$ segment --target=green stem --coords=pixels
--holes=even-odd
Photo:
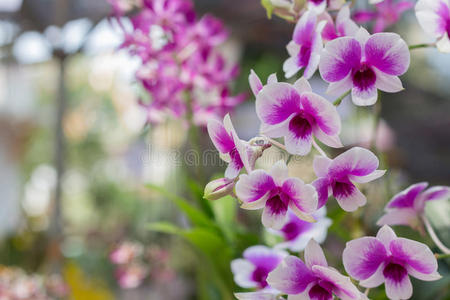
[[[293,156],[294,155],[290,154],[289,155],[286,161],[286,165],[288,165],[291,160]]]
[[[351,90],[349,90],[343,94],[333,102],[333,105],[337,106],[340,105],[340,104],[344,98],[350,94]]]
[[[409,50],[412,50],[422,48],[435,47],[435,44],[434,43],[428,44],[429,43],[424,43],[422,44],[410,45],[409,48]]]
[[[438,259],[443,259],[450,258],[450,254],[435,254],[435,257]]]
[[[450,249],[445,246],[440,240],[431,225],[427,217],[426,217],[424,213],[422,216],[422,220],[424,224],[429,235],[435,244],[444,254],[449,255],[450,255]]]

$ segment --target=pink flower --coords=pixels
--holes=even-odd
[[[204,191],[204,195],[203,197],[208,200],[216,200],[233,193],[234,186],[235,184],[234,180],[226,178],[221,178],[212,181],[208,183],[205,187]]]
[[[326,207],[322,207],[311,215],[317,221],[312,223],[300,219],[291,211],[289,211],[287,221],[279,231],[275,231],[275,233],[282,236],[285,242],[280,243],[275,246],[276,249],[288,249],[294,252],[298,252],[304,250],[308,242],[313,238],[319,243],[323,243],[326,238],[328,229],[332,222],[329,218],[326,217]]]
[[[287,79],[293,76],[300,70],[304,68],[303,76],[308,79],[313,75],[319,65],[320,53],[323,47],[322,42],[321,33],[324,23],[322,23],[316,26],[317,16],[313,11],[306,11],[299,20],[294,30],[292,41],[288,43],[287,50],[290,56],[283,64],[283,70]]]
[[[437,271],[438,266],[437,261],[431,250],[424,244],[405,238],[398,238],[390,227],[385,225],[378,232],[376,237],[364,237],[348,242],[343,253],[343,260],[344,266],[349,275],[360,281],[359,285],[369,288],[374,288],[384,283],[387,296],[390,299],[409,299],[413,293],[411,282],[408,275],[412,276],[420,280],[431,281],[440,279],[441,277]]]
[[[334,196],[343,210],[348,211],[355,211],[357,208],[366,204],[366,198],[352,182],[365,183],[375,180],[385,174],[385,170],[377,170],[379,163],[378,159],[373,153],[366,149],[358,147],[354,147],[341,154],[332,160],[326,157],[318,156],[314,157],[313,167],[315,172],[318,177],[312,184],[316,187],[319,199],[319,208],[325,205],[330,194]]]
[[[250,71],[249,80],[249,84],[254,96],[257,96],[258,94],[262,89],[264,87],[260,79],[253,69]],[[274,73],[270,75],[267,80],[267,84],[275,83],[278,82],[277,78],[276,73]]]
[[[305,155],[310,152],[313,139],[313,135],[322,142],[327,145],[333,147],[342,147],[339,137],[341,123],[339,115],[336,109],[332,104],[322,97],[312,92],[312,90],[307,80],[301,78],[293,85],[286,83],[271,83],[264,87],[258,94],[256,98],[256,111],[259,118],[262,122],[261,129],[261,133],[273,138],[284,137],[286,149],[290,154]]]
[[[424,212],[426,201],[442,200],[450,198],[450,188],[445,186],[438,186],[432,187],[426,190],[428,183],[422,182],[412,185],[403,191],[394,196],[386,206],[384,215],[378,220],[377,225],[406,225],[417,229],[421,223],[420,219]]]
[[[220,122],[214,119],[210,119],[207,126],[208,132],[211,139],[216,148],[219,152],[223,160],[229,163],[225,173],[225,177],[232,179],[238,176],[241,169],[245,167],[248,172],[252,171],[256,162],[257,158],[261,156],[264,150],[269,147],[269,143],[264,143],[260,144],[251,142],[247,142],[240,140],[231,122],[229,115],[227,114],[224,118],[223,123]]]
[[[281,229],[285,223],[289,207],[299,218],[313,223],[314,218],[309,215],[317,209],[317,194],[313,186],[305,183],[298,178],[288,177],[288,169],[284,161],[279,161],[267,172],[261,169],[253,171],[248,175],[241,175],[236,185],[236,193],[238,198],[243,202],[241,208],[253,210],[264,208],[262,216],[262,222],[264,226],[275,229]]]
[[[290,300],[292,295],[296,295],[291,299],[308,299],[312,300],[323,299],[333,299],[333,294],[341,299],[350,300],[361,300],[361,294],[348,277],[342,275],[335,269],[329,266],[322,250],[318,243],[311,239],[306,248],[304,254],[305,264],[300,258],[293,256],[286,257],[280,265],[273,271],[269,275],[267,279],[269,285],[278,290],[289,295]]]
[[[406,72],[409,66],[410,60],[410,54],[407,44],[402,40],[400,36],[394,33],[377,33],[371,36],[365,29],[361,28],[358,32],[355,37],[344,37],[336,39],[327,43],[321,57],[319,68],[322,78],[330,84],[328,88],[327,93],[335,95],[340,95],[351,89],[352,99],[356,105],[364,106],[373,105],[377,99],[377,89],[390,93],[402,91],[403,87],[401,82],[398,77]]]
[[[355,12],[354,16],[354,20],[359,23],[365,23],[370,21],[375,20],[375,23],[373,28],[373,32],[383,32],[386,28],[396,24],[400,19],[402,14],[413,7],[415,3],[405,0],[406,1],[400,0],[401,1],[393,0],[385,0],[380,2],[375,5],[376,11],[364,10],[360,10]]]
[[[138,256],[142,255],[143,251],[143,247],[141,244],[132,242],[124,242],[118,246],[115,250],[111,252],[110,257],[111,262],[115,264],[127,264],[134,260]]]
[[[325,20],[326,24],[322,32],[322,37],[324,41],[328,41],[333,40],[339,37],[350,36],[355,36],[359,28],[356,24],[350,17],[350,10],[348,5],[344,5],[340,10],[336,18],[336,26],[333,21],[333,20],[329,14],[325,12],[319,16],[319,20]]]
[[[121,268],[117,269],[116,274],[117,279],[120,287],[126,289],[130,289],[138,287],[142,282],[146,276],[147,272],[144,267],[138,264],[132,264],[130,265],[122,266]]]
[[[439,50],[443,52],[450,52],[450,0],[419,0],[416,5],[415,9],[417,18],[419,23],[425,32],[438,40],[436,45]]]
[[[269,273],[276,268],[281,261],[288,255],[285,251],[276,250],[260,245],[253,246],[246,249],[243,254],[243,258],[236,259],[231,262],[231,269],[234,275],[234,279],[237,285],[244,288],[252,288],[263,289],[266,291],[272,291],[271,287],[268,285],[266,280]]]
[[[327,9],[332,10],[338,10],[341,6],[345,4],[345,0],[307,0],[307,3],[308,9],[312,10],[319,14],[323,12]]]

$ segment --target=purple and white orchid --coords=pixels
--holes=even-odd
[[[421,217],[424,213],[425,205],[427,201],[438,200],[444,200],[450,198],[450,187],[444,186],[437,186],[426,189],[429,184],[425,182],[421,182],[412,185],[403,191],[394,196],[385,208],[385,214],[378,220],[377,225],[405,225],[410,226],[413,228],[421,228]]]
[[[441,277],[437,271],[438,266],[437,261],[431,250],[425,244],[405,238],[399,238],[389,226],[385,225],[378,232],[376,237],[364,237],[348,242],[343,253],[343,260],[344,266],[349,275],[358,280],[360,285],[369,288],[376,287],[384,283],[387,296],[391,300],[408,299],[412,296],[413,290],[409,275],[421,280],[428,281],[439,280]]]
[[[284,161],[279,160],[268,172],[260,169],[253,171],[247,175],[245,174],[241,175],[236,185],[236,196],[243,202],[241,206],[242,208],[251,210],[264,209],[262,216],[262,222],[265,227],[276,229],[281,229],[285,223],[289,208],[300,218],[310,222],[314,222],[314,218],[310,215],[317,209],[317,193],[313,186],[305,183],[298,178],[288,176],[288,169]]]
[[[354,147],[341,154],[332,160],[326,157],[318,156],[314,157],[313,167],[315,172],[318,177],[312,184],[315,186],[318,193],[319,201],[318,207],[324,206],[330,194],[334,196],[343,210],[348,211],[355,211],[357,208],[366,204],[366,198],[353,183],[366,183],[374,180],[384,175],[385,170],[377,170],[379,163],[378,158],[370,151],[366,149],[358,147]]]
[[[320,59],[320,54],[323,48],[321,33],[325,22],[317,24],[317,16],[315,12],[310,10],[310,11],[305,12],[296,25],[293,35],[292,41],[289,42],[286,48],[290,56],[283,64],[283,69],[286,78],[290,78],[296,74],[300,70],[304,68],[303,76],[307,79],[311,78],[317,69]]]
[[[229,164],[225,172],[225,177],[229,179],[236,178],[243,167],[249,172],[254,168],[257,158],[261,156],[264,150],[268,148],[271,145],[263,141],[265,139],[258,138],[249,142],[244,141],[239,138],[231,122],[229,114],[224,116],[223,123],[217,120],[212,119],[208,122],[207,127],[210,138],[224,161],[228,162]]]
[[[416,5],[415,9],[417,18],[419,23],[425,32],[438,40],[436,44],[437,47],[441,52],[450,53],[450,0],[419,0]]]
[[[283,237],[284,241],[275,246],[276,249],[288,249],[294,252],[303,251],[308,243],[312,238],[320,244],[324,242],[327,235],[328,229],[332,222],[329,218],[326,217],[326,207],[322,207],[314,213],[312,215],[316,221],[312,223],[299,219],[293,212],[289,211],[287,221],[279,231],[273,231],[274,233]]]
[[[339,138],[339,134],[341,129],[341,121],[335,106],[322,97],[312,92],[311,86],[306,79],[301,78],[292,85],[285,83],[272,83],[264,87],[258,94],[256,98],[256,111],[259,118],[262,122],[261,129],[261,133],[267,136],[275,138],[284,137],[286,149],[290,154],[305,155],[310,152],[313,140],[313,135],[326,145],[337,148],[342,146]]]
[[[255,97],[257,96],[264,86],[261,81],[260,79],[253,69],[252,69],[249,76],[249,84],[252,91]],[[276,74],[277,73],[270,74],[267,80],[267,84],[275,83],[279,81],[278,80]]]
[[[308,299],[313,300],[324,299],[329,300],[333,299],[333,294],[344,300],[361,300],[361,292],[351,283],[350,278],[341,274],[335,269],[329,266],[320,245],[312,239],[306,247],[304,254],[305,263],[300,258],[293,256],[288,256],[280,263],[278,267],[269,274],[267,281],[271,287],[289,295],[289,299]]]
[[[254,288],[268,292],[276,292],[268,284],[266,280],[269,273],[276,268],[281,261],[289,254],[285,251],[272,249],[262,245],[258,245],[247,248],[243,253],[243,258],[236,259],[231,262],[231,269],[233,273],[236,284],[244,288]]]
[[[319,20],[325,20],[326,24],[322,32],[322,37],[324,41],[330,41],[335,39],[339,37],[350,36],[355,36],[359,29],[358,25],[350,18],[350,10],[348,5],[344,5],[340,10],[337,15],[335,24],[329,13],[325,12],[319,16]]]
[[[330,83],[327,93],[338,96],[343,94],[351,89],[352,100],[355,105],[364,106],[373,105],[377,100],[377,90],[393,93],[403,90],[403,86],[398,76],[403,74],[408,70],[410,61],[410,53],[407,45],[399,35],[394,33],[378,33],[371,35],[362,27],[357,33],[355,37],[342,37],[329,42],[326,44],[320,60],[319,69],[321,75],[324,80]]]

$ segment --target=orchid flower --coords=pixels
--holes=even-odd
[[[335,269],[329,266],[320,245],[315,240],[311,239],[306,247],[304,254],[305,263],[300,258],[293,256],[286,257],[278,267],[269,274],[267,281],[270,286],[284,293],[288,294],[289,299],[306,299],[311,300],[324,299],[329,300],[333,299],[333,294],[344,300],[361,300],[361,294],[358,290],[352,283],[349,278],[341,274]]]
[[[355,36],[359,28],[357,24],[350,18],[350,10],[348,5],[344,5],[340,10],[337,15],[336,20],[336,24],[334,24],[333,20],[329,14],[325,12],[319,16],[319,20],[325,20],[326,24],[322,32],[322,37],[324,41],[330,41],[335,39],[339,37],[350,36]]]
[[[342,7],[345,3],[345,0],[307,0],[307,3],[308,9],[312,10],[319,14],[323,12],[327,9],[332,10],[337,10]]]
[[[310,152],[313,141],[313,135],[326,145],[337,148],[342,146],[339,137],[341,126],[341,121],[336,109],[332,104],[322,97],[312,92],[311,87],[306,79],[301,78],[293,85],[286,83],[272,83],[264,87],[258,94],[256,98],[256,111],[259,118],[262,122],[261,129],[261,133],[267,136],[275,138],[284,137],[286,149],[290,154],[305,155]]]
[[[377,33],[371,36],[365,29],[361,28],[358,32],[355,37],[342,37],[334,40],[327,43],[321,57],[319,68],[322,78],[330,84],[328,88],[327,93],[335,95],[340,95],[351,90],[352,99],[354,104],[362,106],[373,105],[377,100],[377,89],[392,93],[401,91],[403,88],[401,81],[398,77],[406,72],[409,66],[410,60],[410,54],[407,44],[402,40],[400,36],[394,33]]]
[[[325,23],[323,22],[316,24],[317,20],[317,16],[315,12],[307,10],[299,20],[295,27],[292,40],[287,44],[287,50],[290,56],[283,64],[283,70],[285,73],[286,78],[290,78],[296,74],[300,70],[304,68],[303,76],[307,79],[311,78],[317,69],[320,59],[320,53],[323,48],[321,34],[321,32]]]
[[[436,44],[439,51],[449,53],[450,51],[450,0],[419,0],[416,5],[415,10],[418,21],[422,28],[425,32],[438,40]]]
[[[262,89],[264,87],[260,79],[253,69],[250,71],[249,80],[249,84],[252,91],[255,97],[258,95],[258,94]],[[274,73],[270,75],[267,80],[267,84],[275,83],[278,82],[276,75],[276,73]]]
[[[386,292],[388,298],[393,300],[404,299],[409,299],[413,294],[412,286],[409,275],[421,280],[428,281],[433,281],[442,278],[437,271],[438,267],[437,261],[431,250],[425,244],[405,238],[399,238],[389,226],[384,225],[378,232],[376,237],[364,237],[348,242],[343,253],[343,261],[346,271],[355,279],[360,280],[359,284],[364,287],[373,288],[378,286],[384,283]]]
[[[244,288],[255,288],[263,290],[266,292],[276,292],[268,284],[266,280],[269,273],[278,266],[278,265],[288,254],[287,252],[280,250],[276,250],[260,245],[247,248],[243,253],[243,258],[236,259],[231,262],[231,269],[234,275],[234,279],[237,285]]]
[[[406,225],[415,228],[420,228],[421,220],[420,220],[424,213],[425,205],[427,201],[450,199],[450,187],[442,186],[436,186],[425,190],[429,184],[425,182],[421,182],[411,186],[394,196],[386,206],[384,215],[378,220],[377,225]]]
[[[400,19],[402,14],[406,11],[414,7],[414,3],[410,1],[406,0],[385,0],[381,2],[375,4],[376,11],[368,10],[362,10],[356,11],[353,17],[356,22],[361,23],[365,23],[370,21],[375,20],[373,31],[375,33],[379,32],[383,32],[386,28],[396,24]]]
[[[343,210],[348,211],[355,211],[358,207],[366,205],[367,198],[360,192],[353,182],[362,183],[366,183],[374,180],[384,175],[385,170],[377,170],[379,163],[378,158],[370,151],[366,149],[358,147],[354,147],[341,154],[332,160],[326,157],[320,156],[314,157],[313,167],[315,172],[318,177],[312,184],[316,187],[319,199],[319,208],[325,205],[330,194],[334,196]]]
[[[262,222],[265,227],[276,229],[281,229],[285,222],[288,212],[288,208],[292,210],[298,217],[309,222],[313,222],[314,218],[310,215],[317,209],[317,194],[313,186],[309,184],[305,184],[302,180],[294,177],[288,177],[288,169],[284,161],[280,160],[272,166],[269,172],[259,169],[253,171],[247,175],[241,175],[236,185],[236,196],[243,202],[241,207],[245,209],[254,210],[265,208],[262,215]]]
[[[300,219],[291,211],[289,211],[287,221],[279,231],[272,231],[276,234],[280,235],[284,238],[284,242],[280,243],[275,246],[276,249],[288,249],[294,252],[298,252],[304,250],[308,242],[313,238],[319,243],[323,243],[326,238],[328,229],[332,222],[332,220],[326,217],[326,207],[322,207],[311,215],[317,221],[312,223]]]
[[[269,145],[269,144],[256,145],[251,143],[240,140],[231,122],[229,115],[227,114],[224,118],[222,123],[212,118],[208,123],[207,127],[209,135],[213,143],[219,152],[223,160],[229,163],[225,173],[226,178],[232,179],[238,176],[241,169],[245,167],[248,173],[253,170],[256,160]]]
[[[140,285],[147,275],[147,270],[141,265],[137,263],[132,264],[123,266],[116,270],[116,276],[119,284],[121,288],[128,289],[136,288]]]
[[[137,257],[143,254],[143,245],[139,243],[135,242],[124,242],[121,244],[115,249],[111,252],[109,257],[111,262],[115,264],[127,264],[131,262]]]

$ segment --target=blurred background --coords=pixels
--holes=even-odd
[[[225,168],[217,161],[205,167],[200,177],[193,168],[183,168],[189,143],[187,134],[179,120],[168,120],[156,126],[146,125],[146,114],[137,101],[138,89],[134,76],[140,61],[118,48],[124,37],[110,18],[111,6],[103,0],[0,0],[0,276],[28,277],[16,287],[24,293],[23,299],[38,299],[26,296],[31,284],[55,285],[55,297],[70,299],[232,299],[232,291],[240,290],[232,282],[228,261],[239,256],[246,247],[260,243],[273,243],[273,237],[261,231],[258,213],[239,210],[231,198],[212,203],[202,200],[203,187],[213,177],[218,177]],[[390,197],[411,183],[425,180],[434,185],[450,185],[450,57],[431,48],[412,51],[412,66],[403,79],[406,90],[400,93],[382,95],[380,125],[375,132],[373,112],[370,108],[355,108],[347,98],[340,107],[344,127],[342,138],[345,145],[375,146],[384,166],[389,168],[388,176],[366,187],[368,205],[354,214],[345,214],[332,203],[328,214],[333,220],[326,243],[330,260],[338,266],[345,241],[377,230],[375,223]],[[232,37],[222,46],[224,52],[240,63],[241,72],[233,87],[234,91],[246,93],[247,100],[231,114],[240,138],[249,139],[257,134],[259,125],[247,80],[250,69],[254,69],[263,80],[273,71],[282,79],[281,65],[287,57],[285,46],[291,38],[293,25],[277,18],[269,20],[258,0],[194,0],[199,16],[207,12],[223,20]],[[183,229],[193,225],[171,200],[175,194],[212,215],[224,229],[225,244],[212,232],[165,234],[174,229],[150,230],[149,223],[170,222]],[[446,276],[443,280],[431,283],[415,282],[414,299],[449,299],[450,278]],[[124,243],[141,254],[140,263],[127,272],[127,279],[110,259],[110,254]],[[447,201],[427,211],[444,243],[450,246],[450,209]],[[414,15],[410,10],[395,29],[410,45],[429,41],[418,25]],[[311,155],[290,163],[291,172],[308,182],[314,179]],[[264,168],[283,154],[271,148],[260,164]],[[420,240],[429,241],[410,229],[399,228],[397,233]],[[200,142],[202,149],[214,149],[205,131],[201,129]],[[312,79],[313,88],[323,93],[327,87],[318,76]],[[440,273],[449,275],[448,262],[441,261]],[[205,263],[204,256],[218,251],[222,254],[207,259],[213,264]],[[384,299],[382,294],[374,294],[374,299]],[[218,268],[223,274],[214,274]]]

